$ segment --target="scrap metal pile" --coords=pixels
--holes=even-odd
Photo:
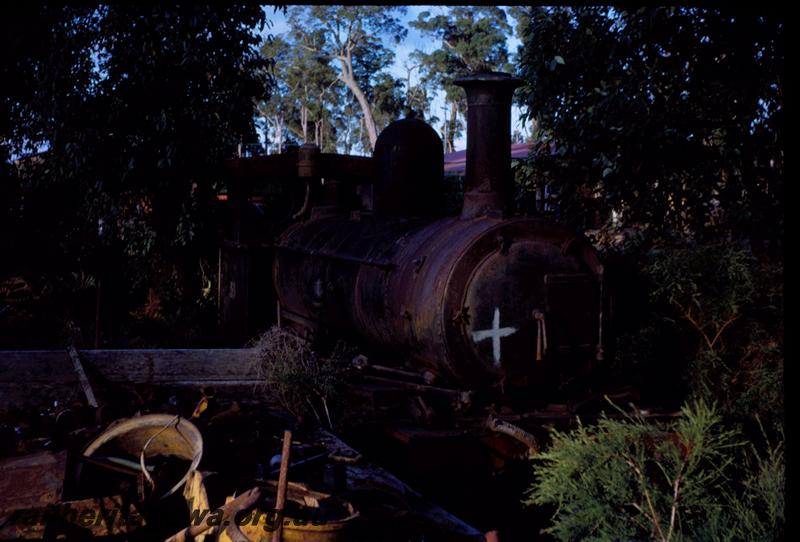
[[[294,432],[284,430],[295,425],[294,421],[256,401],[217,398],[211,390],[169,389],[152,387],[150,396],[131,395],[128,416],[104,424],[102,404],[96,409],[83,400],[67,406],[57,405],[39,412],[9,410],[2,419],[4,446],[0,467],[0,539],[13,539],[222,541],[407,539],[427,532],[448,533],[448,539],[481,539],[479,532],[424,499],[398,479],[368,461],[334,435],[318,428],[295,428]]]
[[[424,497],[386,469],[382,454],[380,467],[332,433],[276,410],[263,393],[255,393],[252,379],[242,388],[243,379],[250,374],[255,350],[69,351],[18,352],[0,357],[0,433],[0,540],[14,539],[219,541],[314,540],[487,540],[505,512],[490,500],[470,498],[481,493],[480,476],[529,471],[528,457],[539,450],[552,426],[571,424],[575,413],[593,411],[601,395],[570,405],[550,405],[546,410],[515,414],[507,409],[481,414],[470,409],[470,393],[438,387],[429,377],[381,366],[358,354],[353,360],[355,375],[349,386],[351,394],[373,400],[372,431],[352,436],[366,454],[381,435],[403,444],[416,470],[423,473]],[[51,375],[49,385],[28,384],[28,400],[15,405],[5,400],[22,370]],[[478,506],[478,512],[463,517],[479,521],[477,529],[432,502],[447,503],[461,496]],[[151,367],[144,374],[126,373],[127,382],[110,369],[126,365]],[[445,469],[457,474],[455,483],[437,481]],[[440,402],[453,404],[453,412],[443,422]],[[204,375],[195,381],[183,381],[183,371]],[[398,417],[397,412],[415,412],[418,418]],[[517,491],[503,493],[512,501],[519,501]],[[207,361],[218,359],[214,371]],[[636,390],[622,390],[627,397]]]

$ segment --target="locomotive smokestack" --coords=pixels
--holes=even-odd
[[[500,71],[469,75],[456,80],[455,84],[465,89],[467,97],[467,141],[463,207],[461,218],[471,218],[482,215],[501,216],[510,212],[512,201],[512,184],[510,164],[511,156],[511,101],[514,90],[524,82]]]

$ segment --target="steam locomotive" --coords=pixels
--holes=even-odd
[[[456,81],[466,92],[468,106],[466,167],[460,215],[446,217],[442,142],[436,132],[420,119],[408,118],[392,123],[380,134],[372,158],[360,159],[321,154],[316,146],[305,145],[283,164],[288,170],[296,165],[298,178],[306,182],[302,207],[292,214],[294,221],[276,234],[269,258],[280,323],[307,330],[322,330],[354,339],[383,358],[430,372],[462,388],[475,389],[497,386],[525,389],[584,370],[603,357],[604,323],[603,265],[588,239],[565,226],[536,216],[513,216],[513,186],[510,163],[511,99],[521,81],[499,72],[472,74]],[[275,159],[272,170],[282,168]]]

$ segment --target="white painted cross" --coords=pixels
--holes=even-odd
[[[510,327],[500,328],[500,312],[498,307],[496,307],[494,313],[493,321],[491,329],[475,331],[472,332],[473,340],[477,342],[491,337],[492,341],[493,355],[494,363],[495,367],[499,367],[501,358],[501,347],[500,338],[508,336],[516,332],[518,328]]]

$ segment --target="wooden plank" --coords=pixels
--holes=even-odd
[[[256,351],[252,349],[174,349],[88,350],[79,351],[85,367],[93,369],[111,382],[160,383],[213,380],[218,381],[234,381],[251,380],[256,377],[256,368],[252,361]],[[52,384],[77,382],[77,377],[67,352],[59,350],[17,350],[13,351],[0,351],[0,383],[38,382]]]
[[[80,356],[90,382],[94,373],[110,382],[175,386],[186,386],[199,387],[205,385],[252,390],[258,381],[253,349],[139,349],[135,350],[80,350]],[[27,351],[0,351],[0,410],[15,404],[45,404],[59,398],[63,401],[81,395],[81,387],[71,359],[65,350],[31,350]]]
[[[70,345],[67,350],[68,353],[72,362],[82,388],[85,394],[88,404],[94,408],[98,408],[98,404],[95,397],[93,390],[84,370],[77,350],[74,345]]]

